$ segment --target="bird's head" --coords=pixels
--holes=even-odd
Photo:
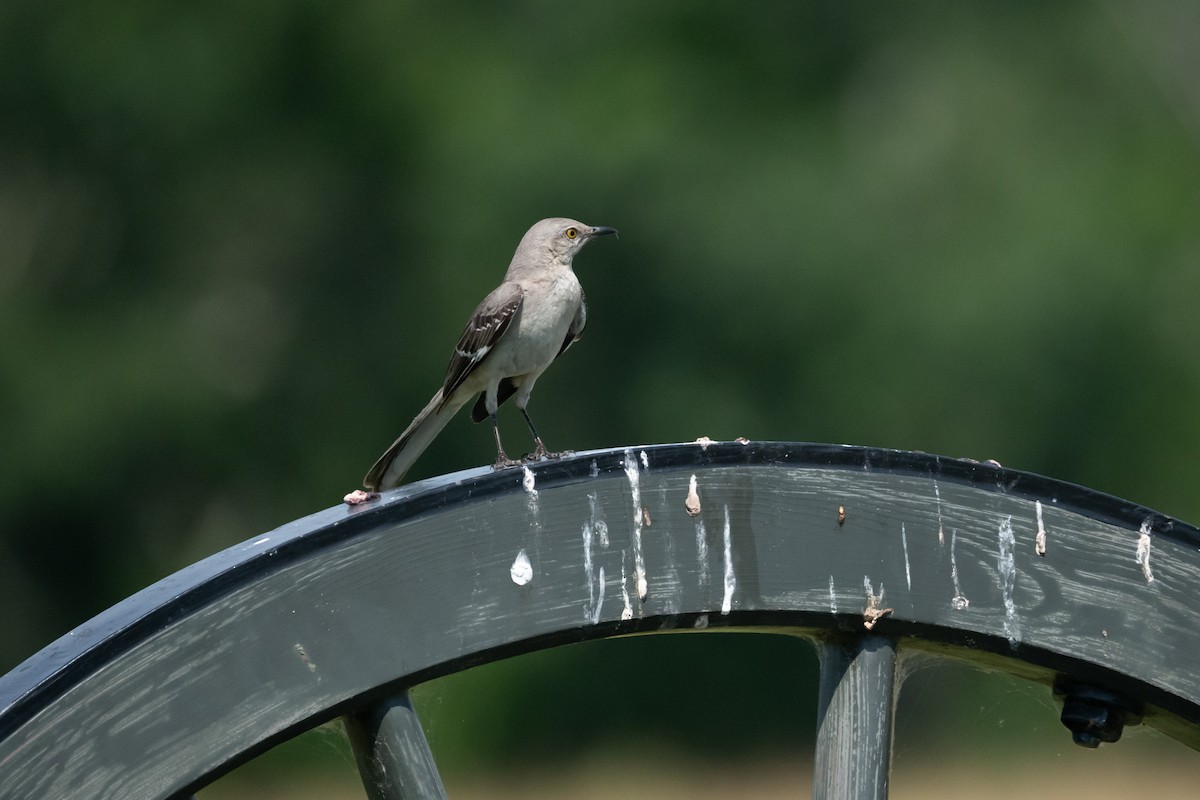
[[[525,235],[518,250],[531,249],[535,251],[548,249],[556,259],[569,264],[576,253],[589,241],[600,236],[617,233],[616,229],[604,226],[590,226],[575,220],[564,218],[547,218],[534,224]]]

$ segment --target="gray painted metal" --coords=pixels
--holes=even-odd
[[[829,641],[819,650],[821,669],[817,737],[814,763],[813,800],[884,800],[888,795],[896,688],[896,644],[885,637],[869,635],[848,642]]]
[[[374,704],[365,710],[345,717],[344,722],[368,796],[372,800],[445,800],[446,793],[423,730],[407,693]]]
[[[896,641],[902,653],[931,651],[979,662],[1049,684],[1060,671],[1146,702],[1145,722],[1195,747],[1200,713],[1200,633],[1192,606],[1200,580],[1200,530],[1104,494],[1013,470],[922,454],[864,448],[783,443],[714,443],[609,449],[497,473],[480,468],[405,486],[364,507],[336,506],[247,541],[150,586],[55,642],[0,680],[0,798],[159,798],[194,790],[287,737],[401,692],[414,683],[514,654],[585,639],[668,630],[752,629],[815,638],[862,634],[868,594],[890,610],[873,632]]]

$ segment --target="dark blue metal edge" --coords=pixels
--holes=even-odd
[[[434,477],[384,493],[380,500],[359,507],[335,506],[292,522],[195,563],[134,594],[55,641],[0,678],[0,740],[9,736],[42,708],[123,651],[266,571],[273,571],[378,526],[410,520],[448,505],[478,500],[509,491],[521,491],[522,470],[512,469],[496,472],[484,467]],[[1139,505],[1076,485],[1034,474],[988,464],[918,452],[845,445],[778,442],[716,442],[706,445],[687,443],[623,447],[581,452],[567,458],[531,464],[540,490],[623,471],[626,453],[647,453],[652,470],[755,465],[783,465],[799,468],[828,468],[902,474],[954,482],[1029,499],[1040,499],[1096,520],[1135,530],[1147,523],[1153,533],[1200,548],[1200,529]],[[254,545],[269,537],[270,547]]]

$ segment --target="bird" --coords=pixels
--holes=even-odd
[[[590,226],[569,218],[550,218],[538,221],[522,237],[500,285],[477,305],[455,346],[441,387],[392,445],[380,456],[362,481],[369,494],[351,493],[367,497],[400,484],[407,471],[460,408],[475,398],[470,418],[476,423],[490,418],[497,451],[495,470],[540,459],[562,457],[546,448],[526,408],[533,388],[543,371],[582,335],[587,319],[586,297],[572,267],[574,257],[591,240],[618,232],[614,227]],[[497,408],[512,397],[532,433],[536,449],[522,461],[509,458],[503,449],[497,422]]]

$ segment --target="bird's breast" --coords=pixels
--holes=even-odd
[[[582,299],[580,284],[571,271],[554,279],[526,285],[521,309],[505,337],[503,352],[495,354],[506,362],[503,371],[512,376],[540,372],[555,358],[562,346]]]

